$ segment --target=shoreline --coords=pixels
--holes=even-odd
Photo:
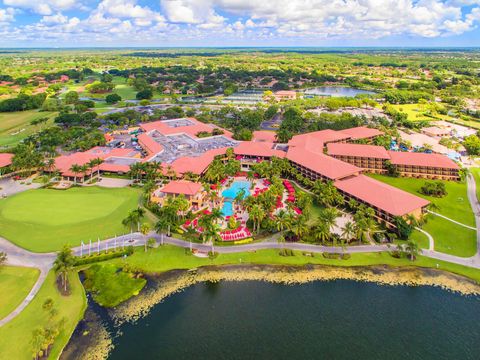
[[[342,280],[373,283],[385,286],[432,286],[463,295],[480,295],[480,285],[465,277],[441,270],[410,267],[394,267],[385,265],[349,267],[347,268],[323,265],[288,266],[284,265],[243,265],[233,265],[207,266],[189,270],[170,270],[160,274],[147,274],[150,283],[139,295],[131,298],[115,308],[109,309],[102,308],[110,321],[110,326],[116,329],[126,323],[134,323],[149,314],[150,310],[168,297],[182,291],[190,286],[203,282],[238,281],[262,281],[286,285],[295,285],[304,284],[316,281],[329,281]],[[84,318],[79,322],[60,359],[70,360],[74,359],[97,360],[106,358],[113,347],[113,338],[118,336],[119,332],[110,333],[106,325],[97,313],[99,306],[91,303],[91,298]]]

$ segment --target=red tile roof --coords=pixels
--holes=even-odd
[[[144,134],[139,134],[137,137],[139,145],[149,154],[147,155],[155,155],[163,151],[164,150],[162,145],[154,140],[154,139],[147,134],[143,133]]]
[[[217,126],[210,124],[206,124],[201,122],[194,118],[180,118],[182,119],[160,120],[158,121],[140,124],[140,126],[145,132],[149,132],[155,130],[159,132],[164,135],[171,135],[184,133],[196,139],[196,134],[200,132],[205,131],[211,133],[213,129],[218,128],[224,131],[224,136],[231,138],[232,134],[229,130],[222,129]],[[192,125],[181,126],[177,126],[175,127],[168,125],[180,120],[185,120],[189,121]]]
[[[371,128],[370,128],[363,126],[359,126],[361,127],[356,127],[343,130],[339,131],[344,134],[345,134],[350,137],[354,140],[365,139],[385,134],[377,129]]]
[[[410,152],[404,152],[388,151],[391,159],[391,163],[395,165],[407,165],[425,167],[442,168],[455,169],[459,169],[459,167],[454,161],[443,155],[437,154],[418,153]]]
[[[253,133],[253,137],[252,141],[259,142],[267,142],[274,143],[276,140],[276,134],[274,131],[270,131],[263,130],[259,131],[254,131]]]
[[[196,157],[182,157],[175,160],[170,165],[177,175],[181,175],[190,172],[197,175],[201,175],[208,167],[217,155],[224,154],[228,148],[220,148],[218,149],[214,149],[206,152],[200,156]],[[165,174],[168,164],[162,164]]]
[[[391,159],[387,151],[384,147],[380,146],[358,144],[338,143],[328,143],[327,146],[327,154],[334,156],[345,156],[360,157],[380,159]]]
[[[0,168],[5,167],[11,165],[13,156],[13,154],[7,153],[0,153]]]
[[[299,135],[295,135],[289,142],[288,144],[294,146],[303,146],[307,148],[312,146],[317,147],[324,144],[331,142],[346,140],[350,139],[350,135],[337,131],[329,129],[317,131]],[[314,151],[312,148],[308,150]],[[323,149],[323,145],[321,146]]]
[[[361,169],[355,166],[320,153],[315,153],[300,147],[289,147],[286,158],[319,174],[332,180],[334,180],[357,174],[361,172]]]
[[[202,185],[199,183],[183,180],[176,181],[171,181],[160,189],[159,191],[164,193],[171,194],[179,194],[188,195],[192,196],[198,193],[202,189]]]
[[[233,148],[236,155],[252,156],[265,157],[270,157],[274,156],[282,158],[286,156],[284,151],[274,149],[275,144],[268,142],[243,141],[237,146]]]
[[[357,176],[335,182],[335,186],[340,190],[377,208],[382,210],[391,215],[396,216],[403,216],[428,205],[429,201],[384,183],[376,180],[364,175]]]

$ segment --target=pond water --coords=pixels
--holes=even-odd
[[[338,97],[354,97],[360,94],[375,94],[375,92],[364,90],[349,87],[331,86],[325,86],[323,87],[318,87],[306,90],[305,95],[327,96]]]
[[[301,285],[287,286],[262,282],[227,282],[198,284],[170,297],[152,309],[149,315],[135,323],[121,326],[121,335],[114,340],[115,347],[110,356],[111,360],[142,359],[358,359],[372,360],[419,359],[425,360],[454,359],[479,359],[478,346],[480,339],[480,302],[478,297],[471,296],[467,297],[432,287],[381,286],[375,284],[341,280],[329,282],[317,282]]]

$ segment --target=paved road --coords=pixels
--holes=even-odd
[[[73,251],[75,255],[87,254],[89,252],[99,252],[114,248],[126,246],[144,246],[146,240],[152,237],[156,239],[158,243],[172,245],[184,248],[190,248],[205,252],[213,250],[223,254],[254,251],[265,249],[279,249],[284,248],[301,251],[318,253],[323,252],[331,253],[344,251],[339,247],[328,247],[319,245],[299,243],[290,243],[282,244],[270,240],[262,242],[232,246],[215,246],[204,244],[191,243],[175,238],[160,235],[153,232],[146,236],[139,233],[134,233],[74,248]],[[51,268],[56,255],[52,253],[33,253],[19,247],[0,237],[0,251],[8,253],[7,262],[12,265],[34,267],[39,268],[41,273],[36,283],[25,300],[10,314],[0,321],[1,326],[12,320],[26,307],[37,293],[43,283],[48,272]],[[423,250],[422,255],[435,259],[480,269],[480,207],[476,195],[476,186],[473,176],[469,175],[467,179],[468,191],[468,197],[475,216],[477,235],[477,253],[468,259],[434,251],[434,238],[426,232],[420,229],[429,239],[429,250]],[[392,250],[386,245],[360,245],[345,249],[345,253],[360,253],[383,252]]]

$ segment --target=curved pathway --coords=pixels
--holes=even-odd
[[[254,251],[266,249],[288,249],[308,252],[347,253],[366,253],[391,251],[390,247],[386,245],[361,245],[348,248],[344,250],[340,247],[330,247],[318,245],[301,243],[280,243],[269,240],[255,243],[231,246],[214,246],[206,244],[191,243],[183,240],[151,232],[146,236],[139,233],[133,233],[73,248],[73,253],[78,256],[84,254],[105,251],[109,249],[127,246],[144,246],[146,239],[154,237],[158,243],[193,249],[205,252],[213,250],[224,254]],[[31,301],[38,292],[54,262],[56,253],[34,253],[19,247],[0,237],[0,251],[8,253],[7,264],[39,268],[41,273],[30,293],[16,309],[6,317],[0,320],[0,326],[6,324],[18,315]],[[468,197],[475,216],[477,235],[477,251],[475,255],[469,258],[460,257],[434,251],[434,239],[430,234],[421,229],[417,229],[429,238],[429,249],[423,250],[423,255],[435,259],[475,268],[480,269],[480,206],[476,194],[476,182],[470,173],[467,178],[467,186]]]

